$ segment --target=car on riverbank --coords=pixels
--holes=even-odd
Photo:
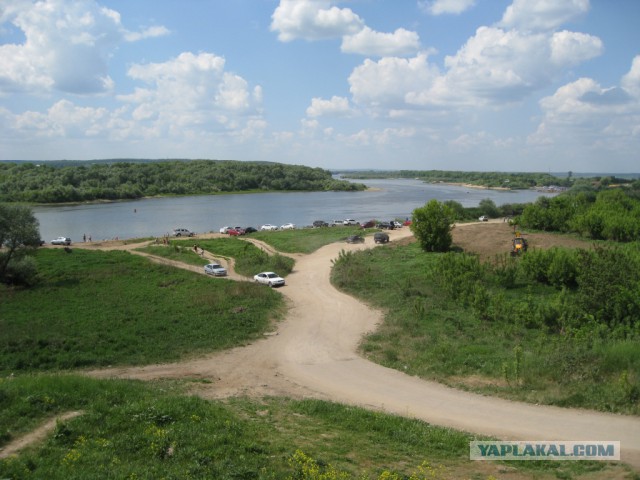
[[[254,280],[258,283],[265,284],[271,287],[280,286],[285,285],[285,280],[274,272],[262,272],[254,275]]]
[[[265,224],[260,227],[260,231],[274,231],[278,230],[278,227],[274,225],[269,224]]]
[[[59,245],[70,246],[72,242],[70,238],[66,237],[58,237],[55,239],[51,240],[50,244],[55,245]]]
[[[390,238],[388,234],[383,232],[376,232],[374,235],[374,242],[378,244],[382,244],[387,243],[389,242]]]
[[[196,234],[185,228],[177,228],[172,231],[173,236],[178,237],[184,237],[182,236],[188,237],[192,237]]]
[[[346,242],[352,244],[360,243],[364,243],[365,241],[364,237],[363,237],[359,235],[352,235],[348,237],[347,236]]]

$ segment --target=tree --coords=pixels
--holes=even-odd
[[[33,214],[30,208],[20,205],[0,204],[0,245],[4,248],[0,249],[0,281],[4,283],[16,283],[29,284],[35,275],[35,263],[26,256],[40,245],[39,223]]]
[[[453,227],[454,212],[447,206],[433,199],[422,207],[417,208],[413,211],[411,229],[413,233],[420,243],[423,250],[431,252],[443,252],[448,250],[452,243],[451,231]]]
[[[495,218],[500,215],[499,211],[496,205],[493,200],[487,198],[479,201],[479,208],[482,214],[491,218]]]

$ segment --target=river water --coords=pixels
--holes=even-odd
[[[362,192],[289,192],[152,198],[120,202],[55,206],[37,206],[32,209],[39,222],[41,237],[47,242],[59,236],[66,236],[79,243],[85,235],[93,240],[136,238],[165,235],[178,226],[198,233],[217,232],[223,226],[259,227],[267,223],[278,225],[293,223],[300,227],[310,225],[315,220],[353,219],[363,222],[371,219],[384,220],[410,217],[413,210],[432,199],[441,201],[456,200],[466,207],[477,206],[482,199],[489,198],[497,204],[532,202],[541,195],[550,196],[554,195],[531,190],[517,191],[504,191],[470,188],[441,184],[427,184],[417,180],[402,179],[364,180],[370,190]]]

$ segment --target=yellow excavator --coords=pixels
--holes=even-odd
[[[511,256],[517,256],[521,254],[526,252],[528,248],[528,243],[526,239],[521,236],[523,235],[519,232],[514,232],[514,237],[512,241],[512,245]]]

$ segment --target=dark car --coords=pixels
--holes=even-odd
[[[363,225],[362,223],[362,228],[366,228],[364,229],[370,228],[374,228],[376,224],[375,220],[371,220],[367,222],[366,221]]]
[[[394,227],[393,223],[389,222],[381,222],[376,225],[376,228],[389,230],[393,230],[394,228]]]
[[[256,231],[258,230],[253,227],[248,227],[244,229],[246,235],[251,233],[258,232]]]
[[[386,233],[382,232],[378,232],[374,234],[374,242],[377,243],[385,243],[389,242],[389,235]]]
[[[313,227],[315,228],[328,227],[329,225],[328,223],[322,220],[317,220],[313,222]]]
[[[347,236],[346,242],[349,243],[364,243],[364,241],[365,241],[363,237],[359,235],[353,235],[348,237]]]

